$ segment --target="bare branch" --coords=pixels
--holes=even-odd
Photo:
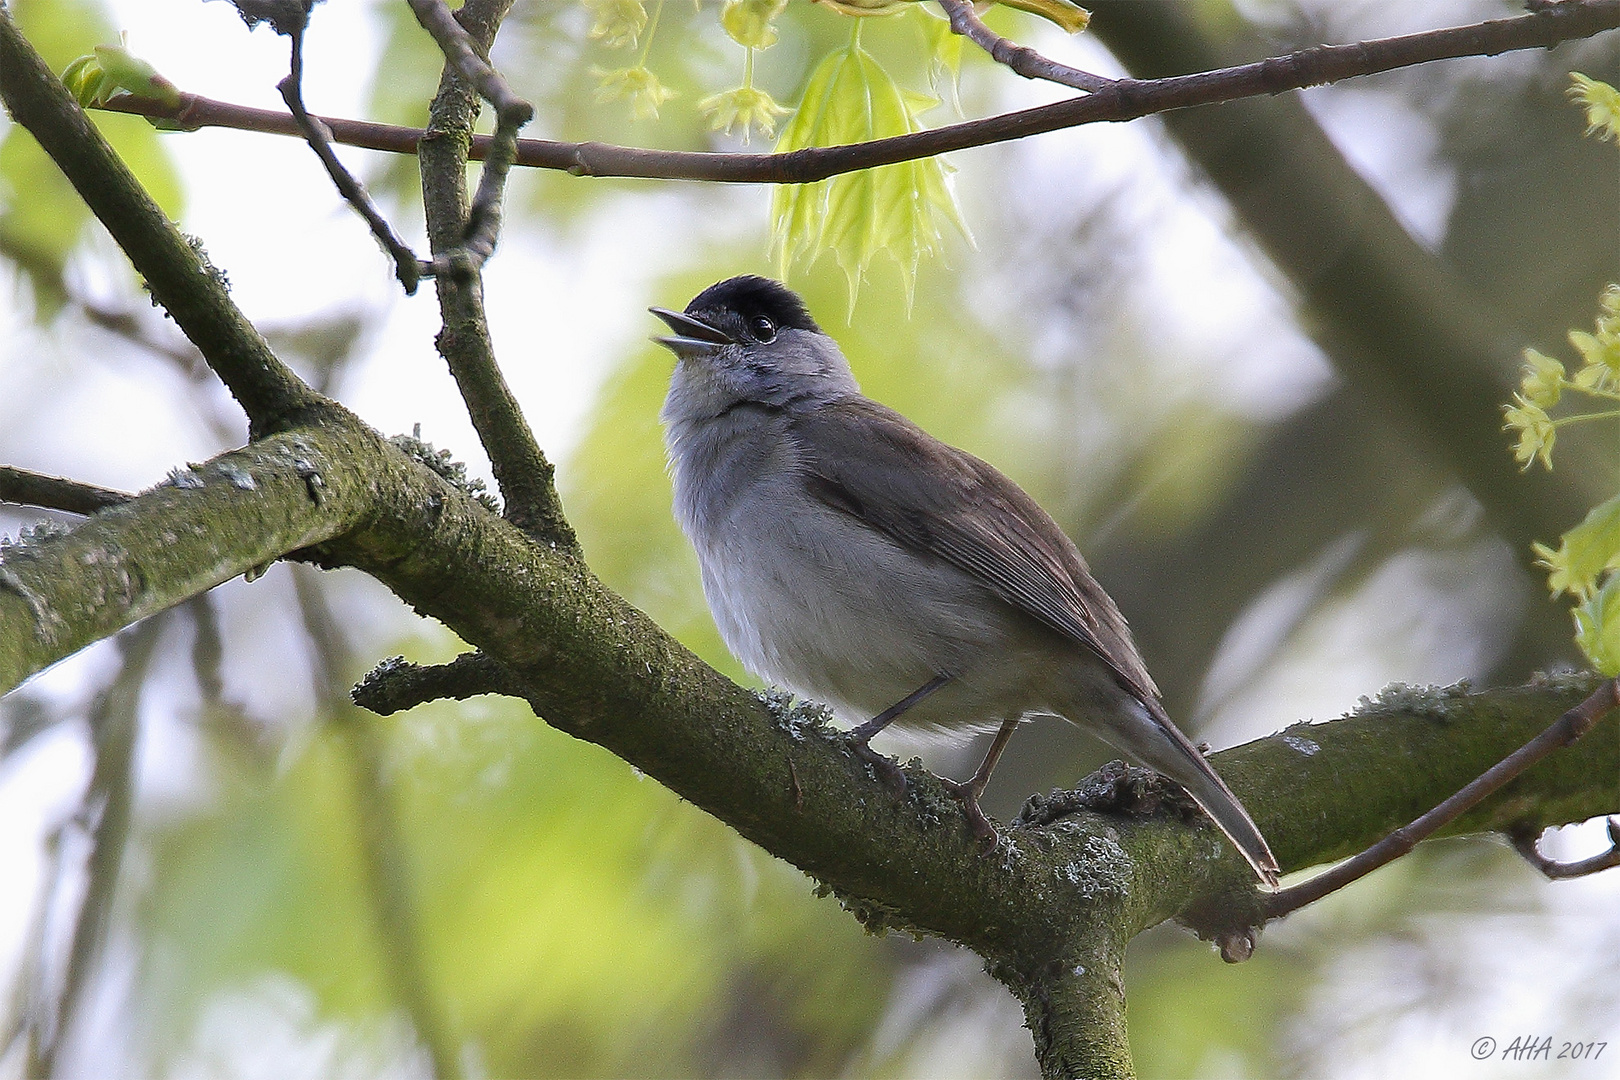
[[[408,295],[414,294],[424,271],[431,271],[396,234],[363,187],[337,158],[332,147],[330,130],[318,119],[309,114],[302,101],[302,43],[307,24],[307,9],[305,20],[284,30],[290,41],[290,71],[277,85],[302,134],[323,165],[340,194],[366,222],[372,233],[394,261],[398,279]]]
[[[1285,92],[1442,60],[1543,48],[1620,27],[1620,0],[1566,0],[1517,17],[1345,45],[1322,45],[1252,63],[1192,74],[1145,80],[1117,79],[1094,93],[1040,107],[864,143],[761,154],[650,150],[593,142],[518,140],[514,164],[566,171],[576,176],[629,177],[749,183],[807,183],[854,171],[1100,122],[1119,122],[1175,110]],[[126,96],[112,99],[104,108],[169,120],[186,127],[222,126],[280,134],[299,134],[290,116],[183,94],[176,108]],[[413,153],[422,130],[323,117],[338,142],[399,153]],[[473,141],[472,158],[488,153],[488,138]]]
[[[1608,850],[1586,859],[1572,862],[1560,862],[1542,855],[1537,845],[1539,833],[1532,829],[1517,831],[1509,835],[1512,843],[1521,856],[1550,880],[1564,880],[1578,878],[1620,866],[1620,818],[1609,818],[1606,825],[1611,844]]]
[[[83,515],[93,514],[100,510],[129,501],[133,497],[125,493],[69,479],[42,474],[10,466],[0,466],[0,502],[31,506]]]
[[[1555,723],[1418,819],[1395,830],[1368,849],[1307,881],[1265,897],[1264,908],[1267,919],[1280,918],[1321,898],[1402,855],[1549,754],[1576,741],[1620,702],[1620,680],[1606,680],[1585,700],[1562,715]]]
[[[420,24],[432,35],[449,63],[495,110],[498,125],[485,156],[478,187],[466,216],[461,243],[456,251],[441,253],[435,256],[434,268],[436,275],[461,270],[480,267],[492,254],[499,234],[505,181],[516,156],[517,132],[533,118],[533,106],[515,95],[498,72],[479,54],[467,32],[441,0],[408,0]]]
[[[975,13],[971,0],[938,0],[949,20],[952,31],[969,39],[997,62],[1025,78],[1049,81],[1087,92],[1093,92],[1103,89],[1116,81],[1055,62],[1033,49],[1013,42],[989,29]]]
[[[490,657],[480,652],[468,652],[443,665],[420,666],[397,657],[380,664],[350,691],[350,697],[357,705],[382,715],[389,715],[440,699],[462,700],[487,693],[521,697],[525,694],[521,682]]]

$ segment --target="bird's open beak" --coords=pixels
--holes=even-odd
[[[671,336],[659,336],[652,339],[682,357],[693,355],[710,355],[723,346],[736,343],[731,336],[701,321],[683,313],[657,307],[647,309],[666,323],[675,333]]]

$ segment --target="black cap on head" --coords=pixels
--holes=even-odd
[[[823,332],[813,319],[801,298],[781,283],[756,275],[745,275],[731,278],[711,286],[696,296],[686,307],[686,314],[699,318],[724,312],[732,312],[742,317],[744,325],[757,316],[765,316],[777,327]]]

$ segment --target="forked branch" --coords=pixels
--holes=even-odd
[[[1302,883],[1267,896],[1262,903],[1267,919],[1280,918],[1313,902],[1409,852],[1414,847],[1554,751],[1573,744],[1620,702],[1620,680],[1608,679],[1579,704],[1565,712],[1552,725],[1425,814],[1393,832],[1355,856]]]
[[[1620,866],[1620,818],[1609,818],[1606,825],[1611,846],[1605,851],[1586,859],[1569,862],[1562,862],[1549,858],[1541,853],[1538,846],[1539,832],[1533,829],[1518,830],[1510,836],[1515,848],[1523,858],[1550,880],[1568,880],[1582,877]]]
[[[948,18],[953,32],[969,39],[997,62],[1026,78],[1044,80],[1088,92],[1100,90],[1116,81],[1055,62],[1035,50],[1012,41],[990,30],[976,14],[971,0],[938,0]]]

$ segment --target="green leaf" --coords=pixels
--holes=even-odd
[[[62,79],[82,107],[89,108],[103,105],[120,93],[156,101],[172,108],[180,104],[180,94],[175,85],[159,73],[150,63],[133,55],[122,44],[117,46],[95,45],[92,54],[78,57],[63,72]]]
[[[1573,610],[1576,632],[1575,642],[1599,672],[1610,677],[1620,674],[1620,577],[1611,577],[1601,589]]]
[[[0,254],[14,262],[31,278],[37,317],[49,316],[67,297],[62,281],[62,270],[81,238],[90,216],[76,192],[26,131],[13,125],[0,144]],[[100,40],[105,41],[115,36],[99,5],[83,0],[13,0],[9,8],[25,35],[51,66],[60,71]],[[169,216],[178,217],[182,208],[182,191],[177,174],[153,127],[140,117],[95,112],[92,119],[120,157]],[[114,60],[127,77],[136,77]]]
[[[1582,599],[1590,598],[1602,573],[1620,568],[1620,495],[1616,495],[1593,508],[1581,523],[1563,534],[1559,549],[1555,551],[1538,544],[1535,551],[1549,570],[1549,587],[1554,597],[1566,591]]]
[[[936,158],[841,175],[814,184],[778,186],[773,196],[772,252],[784,279],[793,262],[812,263],[829,252],[846,275],[851,312],[867,268],[880,252],[892,258],[902,274],[909,302],[919,260],[942,253],[944,228],[951,225],[971,241],[945,177],[945,165]],[[776,151],[855,143],[923,130],[918,114],[938,102],[933,98],[902,89],[872,55],[855,42],[828,55],[812,74],[800,106],[784,128]]]

